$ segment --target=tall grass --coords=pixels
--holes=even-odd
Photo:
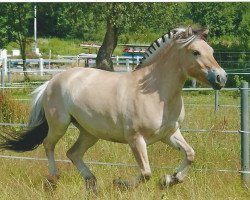
[[[89,164],[90,168],[95,174],[98,180],[98,196],[89,199],[105,199],[109,200],[118,199],[143,199],[148,200],[159,199],[170,200],[175,199],[182,200],[206,200],[235,199],[244,200],[250,199],[250,191],[242,186],[239,173],[218,172],[213,169],[219,169],[240,170],[240,136],[237,134],[226,134],[219,131],[222,130],[239,130],[239,108],[235,107],[220,107],[216,114],[212,108],[213,98],[212,94],[192,94],[184,92],[184,102],[187,104],[186,109],[186,117],[184,122],[182,128],[196,128],[209,129],[209,133],[190,133],[184,132],[183,134],[187,141],[196,150],[196,159],[187,177],[183,183],[168,189],[160,190],[158,184],[159,178],[166,173],[173,173],[182,160],[182,154],[162,143],[157,143],[148,147],[149,157],[153,172],[152,178],[149,182],[142,184],[136,189],[125,191],[121,191],[112,186],[112,180],[119,177],[128,178],[138,173],[138,168],[134,167],[119,167]],[[45,192],[43,186],[44,176],[47,175],[47,163],[43,161],[29,161],[6,159],[1,158],[0,161],[0,199],[87,199],[87,194],[84,186],[84,182],[75,168],[72,164],[64,163],[58,163],[60,178],[57,188],[52,194]],[[87,152],[84,159],[88,161],[93,161],[134,164],[135,160],[128,146],[104,141],[99,141],[96,145]],[[65,153],[76,140],[78,133],[77,129],[69,129],[64,137],[59,142],[56,148],[56,159],[66,159]],[[239,105],[239,97],[235,97],[221,92],[220,99],[220,104],[230,104]],[[3,152],[3,154],[24,156],[43,157],[45,156],[43,148],[39,147],[38,149],[32,152],[19,154],[10,152]],[[19,109],[19,117],[22,117],[28,113]],[[208,106],[197,106],[200,104],[205,104]],[[170,167],[165,169],[158,167]],[[189,105],[192,103],[197,105]]]
[[[9,92],[4,92],[0,94],[0,122],[11,123],[23,123],[27,122],[27,118],[29,110],[28,108],[27,110],[27,105],[24,104],[20,102],[14,100],[12,96]]]

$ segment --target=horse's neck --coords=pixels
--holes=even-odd
[[[148,93],[152,92],[157,92],[159,95],[161,100],[165,101],[173,99],[176,97],[180,97],[181,93],[186,77],[185,75],[178,64],[179,64],[176,59],[172,59],[167,62],[163,59],[159,59],[158,61],[147,67],[140,69],[140,73],[139,84],[141,89],[146,91],[141,91],[143,92],[148,91]]]

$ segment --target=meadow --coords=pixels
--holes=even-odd
[[[242,185],[240,173],[236,172],[240,169],[240,135],[236,133],[223,133],[224,130],[240,130],[240,107],[224,106],[225,105],[232,105],[239,106],[240,103],[239,92],[225,91],[220,92],[220,105],[219,109],[216,113],[213,106],[214,98],[212,91],[200,92],[183,91],[186,114],[182,129],[205,129],[209,132],[182,132],[188,142],[194,149],[196,153],[196,159],[184,182],[167,189],[161,190],[158,183],[160,178],[163,174],[172,174],[181,162],[182,158],[181,153],[159,142],[148,147],[149,157],[153,173],[152,178],[147,182],[132,190],[122,191],[113,187],[112,180],[119,177],[128,178],[138,173],[137,167],[88,164],[96,176],[98,181],[98,193],[97,197],[87,195],[84,182],[75,168],[71,163],[57,162],[60,174],[60,178],[55,192],[45,192],[43,183],[47,174],[47,161],[27,160],[21,160],[0,158],[0,199],[11,199],[15,200],[32,199],[58,199],[62,200],[75,199],[105,199],[109,200],[118,199],[139,199],[152,200],[156,199],[169,200],[206,200],[210,199],[217,200],[223,199],[232,200],[237,199],[241,200],[250,199],[250,189]],[[29,98],[30,89],[17,89],[5,93],[0,98],[0,122],[25,123],[27,122],[30,106],[29,102],[12,100],[19,98]],[[135,160],[128,146],[123,144],[117,144],[101,140],[85,154],[85,161],[97,161],[101,162],[135,164]],[[76,129],[69,128],[66,134],[58,144],[55,151],[56,159],[67,159],[65,153],[75,141],[78,133]],[[42,145],[33,151],[25,153],[16,153],[5,151],[0,153],[2,155],[46,158]],[[0,130],[6,132],[10,131],[10,128],[1,126]],[[226,172],[216,171],[223,169],[231,172]],[[12,127],[11,129],[20,129],[20,127]]]

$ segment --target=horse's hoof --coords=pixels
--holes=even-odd
[[[86,189],[89,193],[91,193],[95,195],[97,194],[97,182],[96,178],[88,178],[90,179],[85,179]]]
[[[53,192],[56,188],[57,182],[59,179],[59,175],[56,175],[52,176],[50,175],[46,177],[44,181],[44,187],[45,191],[49,192]]]
[[[160,180],[160,187],[161,189],[168,188],[178,183],[182,183],[181,182],[176,176],[176,174],[172,175],[164,175]]]
[[[127,190],[131,187],[130,186],[129,182],[120,178],[116,179],[113,180],[113,185],[121,190]]]
[[[162,189],[167,188],[171,186],[172,179],[171,175],[164,175],[160,180],[160,188]]]

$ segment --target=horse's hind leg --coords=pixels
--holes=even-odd
[[[97,189],[96,180],[95,176],[94,176],[88,167],[83,161],[82,158],[86,151],[95,144],[98,140],[99,139],[95,137],[86,132],[84,129],[80,128],[80,133],[78,138],[74,145],[67,151],[67,157],[69,158],[79,171],[82,177],[85,179],[86,187],[87,190],[96,193]]]
[[[160,184],[162,188],[171,186],[178,183],[182,182],[185,177],[186,176],[192,162],[194,161],[195,153],[192,147],[186,142],[181,133],[179,129],[177,129],[177,131],[169,138],[168,138],[162,142],[169,144],[173,147],[183,152],[184,156],[182,163],[177,170],[177,172],[172,175],[166,175],[161,178],[160,183]]]
[[[43,143],[48,161],[48,164],[49,174],[44,185],[46,190],[48,189],[51,190],[55,189],[56,185],[56,183],[59,177],[58,172],[56,166],[54,155],[54,151],[56,144],[59,140],[65,133],[70,123],[70,116],[65,115],[61,113],[61,115],[56,117],[47,113],[46,117],[48,124],[49,128],[47,137],[44,139]]]
[[[66,130],[60,130],[52,128],[49,128],[48,136],[45,139],[43,143],[48,161],[48,164],[49,174],[46,179],[46,181],[44,185],[46,190],[48,189],[51,190],[55,189],[56,185],[56,183],[59,177],[54,156],[54,152],[55,146],[58,141],[64,134]],[[57,134],[58,133],[60,134]]]

